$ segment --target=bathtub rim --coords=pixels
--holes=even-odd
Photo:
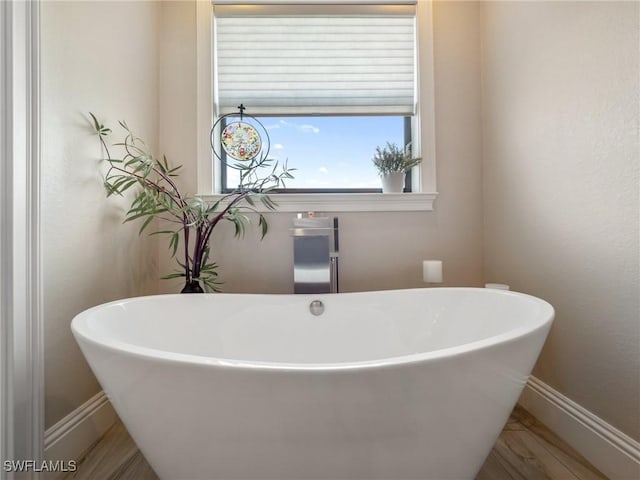
[[[278,362],[230,359],[160,350],[109,338],[103,341],[98,340],[87,331],[85,318],[90,318],[91,313],[102,308],[131,301],[141,301],[158,297],[176,297],[183,298],[185,294],[161,294],[127,298],[106,302],[87,309],[77,314],[71,321],[71,330],[77,342],[82,346],[79,338],[96,346],[122,354],[163,362],[221,368],[287,372],[306,372],[347,371],[391,367],[428,361],[441,360],[485,349],[492,346],[510,342],[539,331],[549,329],[555,317],[555,310],[551,304],[541,298],[520,292],[470,287],[424,287],[414,288],[356,292],[348,292],[336,294],[310,294],[298,295],[313,298],[323,298],[335,295],[354,295],[421,290],[480,291],[491,295],[512,296],[531,299],[541,307],[540,315],[536,319],[537,324],[533,326],[521,326],[493,336],[472,342],[427,352],[421,352],[377,359],[345,362],[306,363],[292,362]],[[244,295],[253,297],[270,296],[287,296],[295,294],[212,293],[199,295]]]

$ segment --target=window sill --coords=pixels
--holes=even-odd
[[[391,193],[387,194],[377,193],[351,193],[343,194],[311,193],[281,194],[274,193],[269,196],[278,204],[276,211],[281,212],[306,212],[310,211],[329,212],[390,212],[413,211],[432,211],[437,193]],[[201,195],[202,198],[209,202],[217,201],[223,195]],[[269,212],[259,203],[255,206],[262,212]]]

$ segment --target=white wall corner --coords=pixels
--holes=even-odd
[[[45,444],[44,459],[53,461],[60,460],[65,461],[74,460],[78,461],[89,448],[103,436],[106,432],[116,421],[118,417],[105,394],[102,390],[86,402],[45,431],[44,446]]]
[[[212,106],[215,100],[213,93],[213,66],[212,62],[213,54],[212,35],[213,25],[211,1],[205,0],[197,0],[196,5],[196,67],[197,71],[196,82],[197,103],[196,108],[197,148],[196,146],[197,158],[196,166],[197,170],[197,192],[208,194],[215,192],[214,176],[219,179],[219,172],[213,169],[219,169],[218,162],[214,162],[209,141],[213,120]]]
[[[40,238],[40,39],[39,33],[40,17],[39,2],[0,2],[0,154],[1,161],[0,174],[0,259],[2,266],[0,282],[0,313],[2,317],[0,328],[0,456],[4,459],[28,459],[39,460],[42,456],[42,435],[44,420],[44,364]],[[3,468],[0,472],[0,478],[15,478]],[[35,478],[33,473],[19,477],[27,479]]]
[[[518,402],[529,412],[570,445],[611,480],[640,480],[640,443],[636,441],[533,376],[531,376]]]

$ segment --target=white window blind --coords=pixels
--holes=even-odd
[[[236,112],[236,106],[243,103],[251,114],[267,113],[284,115],[289,114],[385,114],[414,115],[416,107],[416,62],[415,5],[283,5],[214,5],[214,67],[216,114]]]

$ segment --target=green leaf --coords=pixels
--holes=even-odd
[[[175,232],[171,230],[162,230],[160,231],[155,231],[148,234],[151,236],[161,234],[169,234],[173,235]]]
[[[92,112],[88,112],[91,117],[92,118],[95,131],[98,132],[100,129],[101,128],[99,123],[97,119],[93,113]]]
[[[131,157],[131,159],[125,162],[127,163],[123,164],[126,166],[124,167],[129,167],[135,164],[138,164],[143,163],[144,159],[144,157],[140,156],[134,156],[136,157]]]
[[[221,203],[221,200],[218,200],[212,205],[208,208],[206,214],[209,215],[210,215],[217,211]]]
[[[137,179],[133,178],[128,178],[130,179],[124,179],[120,182],[119,183],[118,188],[120,192],[123,192],[127,190],[134,185],[138,183]]]
[[[91,116],[93,124],[94,129],[99,135],[104,136],[108,135],[111,131],[112,130],[100,123],[92,112],[89,112],[90,117]]]
[[[186,274],[183,272],[177,272],[175,273],[166,275],[161,277],[161,279],[171,279],[183,277],[186,277]]]
[[[270,210],[275,210],[277,205],[275,203],[268,195],[262,195],[260,198],[261,201],[266,208]]]
[[[260,214],[259,215],[259,225],[261,229],[261,239],[264,239],[268,231],[268,224],[264,215]]]
[[[230,219],[234,225],[234,236],[237,238],[243,238],[245,235],[245,224],[248,220],[243,214],[238,213],[237,209],[234,209],[234,213],[230,215]]]
[[[169,247],[172,251],[171,257],[175,257],[175,255],[176,255],[179,243],[179,234],[178,232],[174,232],[170,241]]]
[[[147,211],[143,211],[141,212],[131,216],[127,216],[124,221],[123,223],[127,223],[129,222],[145,216],[151,215],[151,213]],[[134,210],[134,212],[138,211],[139,210]]]
[[[153,221],[155,217],[154,215],[150,215],[145,221],[140,228],[138,234],[141,235],[148,225]]]
[[[209,265],[207,263],[209,258],[210,250],[209,246],[208,244],[204,246],[201,264],[201,270]]]

